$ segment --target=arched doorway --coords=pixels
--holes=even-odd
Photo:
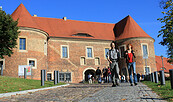
[[[88,77],[89,73],[93,76],[91,77],[96,77],[95,71],[97,70],[93,68],[86,68],[83,72],[83,79],[84,81],[88,81]]]

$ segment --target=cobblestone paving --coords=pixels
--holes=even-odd
[[[24,102],[73,102],[71,101],[76,102],[123,102],[121,101],[128,102],[136,102],[140,101],[145,102],[164,102],[164,100],[161,100],[156,94],[152,92],[150,88],[147,87],[141,83],[140,82],[138,86],[130,86],[129,83],[121,83],[120,86],[116,87],[111,87],[111,84],[94,84],[90,85],[86,84],[72,84],[68,86],[54,89],[49,90],[39,91],[22,95],[18,95],[0,99],[0,102]]]
[[[139,82],[137,86],[130,86],[129,83],[121,83],[120,86],[116,87],[107,87],[102,90],[99,91],[94,94],[92,94],[85,98],[79,101],[82,102],[123,102],[121,101],[128,102],[166,102],[166,101],[161,99],[156,93],[152,92],[152,90],[145,85],[141,83],[140,84]]]

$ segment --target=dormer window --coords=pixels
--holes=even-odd
[[[75,36],[88,37],[94,37],[92,35],[85,33],[78,33],[71,36]]]

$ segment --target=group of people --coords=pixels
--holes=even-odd
[[[96,73],[96,78],[99,83],[103,82],[101,81],[107,82],[111,82],[113,83],[112,87],[120,86],[120,80],[121,78],[121,82],[125,82],[126,80],[125,81],[125,76],[123,75],[119,75],[119,67],[118,63],[119,65],[120,54],[118,48],[118,47],[115,42],[111,42],[110,46],[111,48],[108,52],[106,56],[107,56],[107,59],[109,63],[109,67],[107,68],[103,68],[102,72],[99,67],[97,68]],[[131,86],[136,85],[139,80],[138,78],[137,80],[136,68],[135,57],[136,59],[135,53],[133,49],[133,45],[132,44],[128,44],[127,47],[127,49],[124,54],[126,61],[129,74],[129,81]],[[89,83],[92,83],[93,78],[91,74],[88,75]],[[100,76],[103,74],[103,77]],[[132,75],[133,72],[133,77]]]
[[[111,42],[110,47],[112,48],[108,51],[107,55],[107,59],[109,62],[111,71],[112,79],[112,83],[113,83],[112,87],[115,87],[120,85],[119,72],[119,68],[118,64],[120,56],[119,52],[117,48],[117,46],[115,42]],[[137,85],[137,81],[136,68],[135,58],[136,58],[134,50],[133,52],[133,48],[132,44],[128,44],[127,47],[127,49],[124,54],[126,61],[129,74],[130,81],[130,85],[133,86],[133,85]],[[132,75],[132,70],[133,72],[133,78]]]

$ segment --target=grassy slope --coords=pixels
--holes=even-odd
[[[166,81],[165,85],[160,85],[160,83],[157,83],[159,84],[149,81],[143,81],[144,84],[151,88],[153,88],[151,89],[155,92],[160,96],[165,99],[169,101],[173,101],[173,89],[171,89],[171,86],[170,81]]]
[[[0,93],[14,92],[19,91],[33,89],[48,87],[55,86],[54,83],[55,82],[45,81],[45,86],[41,86],[41,81],[39,80],[23,79],[21,78],[14,78],[10,77],[0,76]],[[56,85],[62,85],[66,83],[64,83],[59,83]]]

